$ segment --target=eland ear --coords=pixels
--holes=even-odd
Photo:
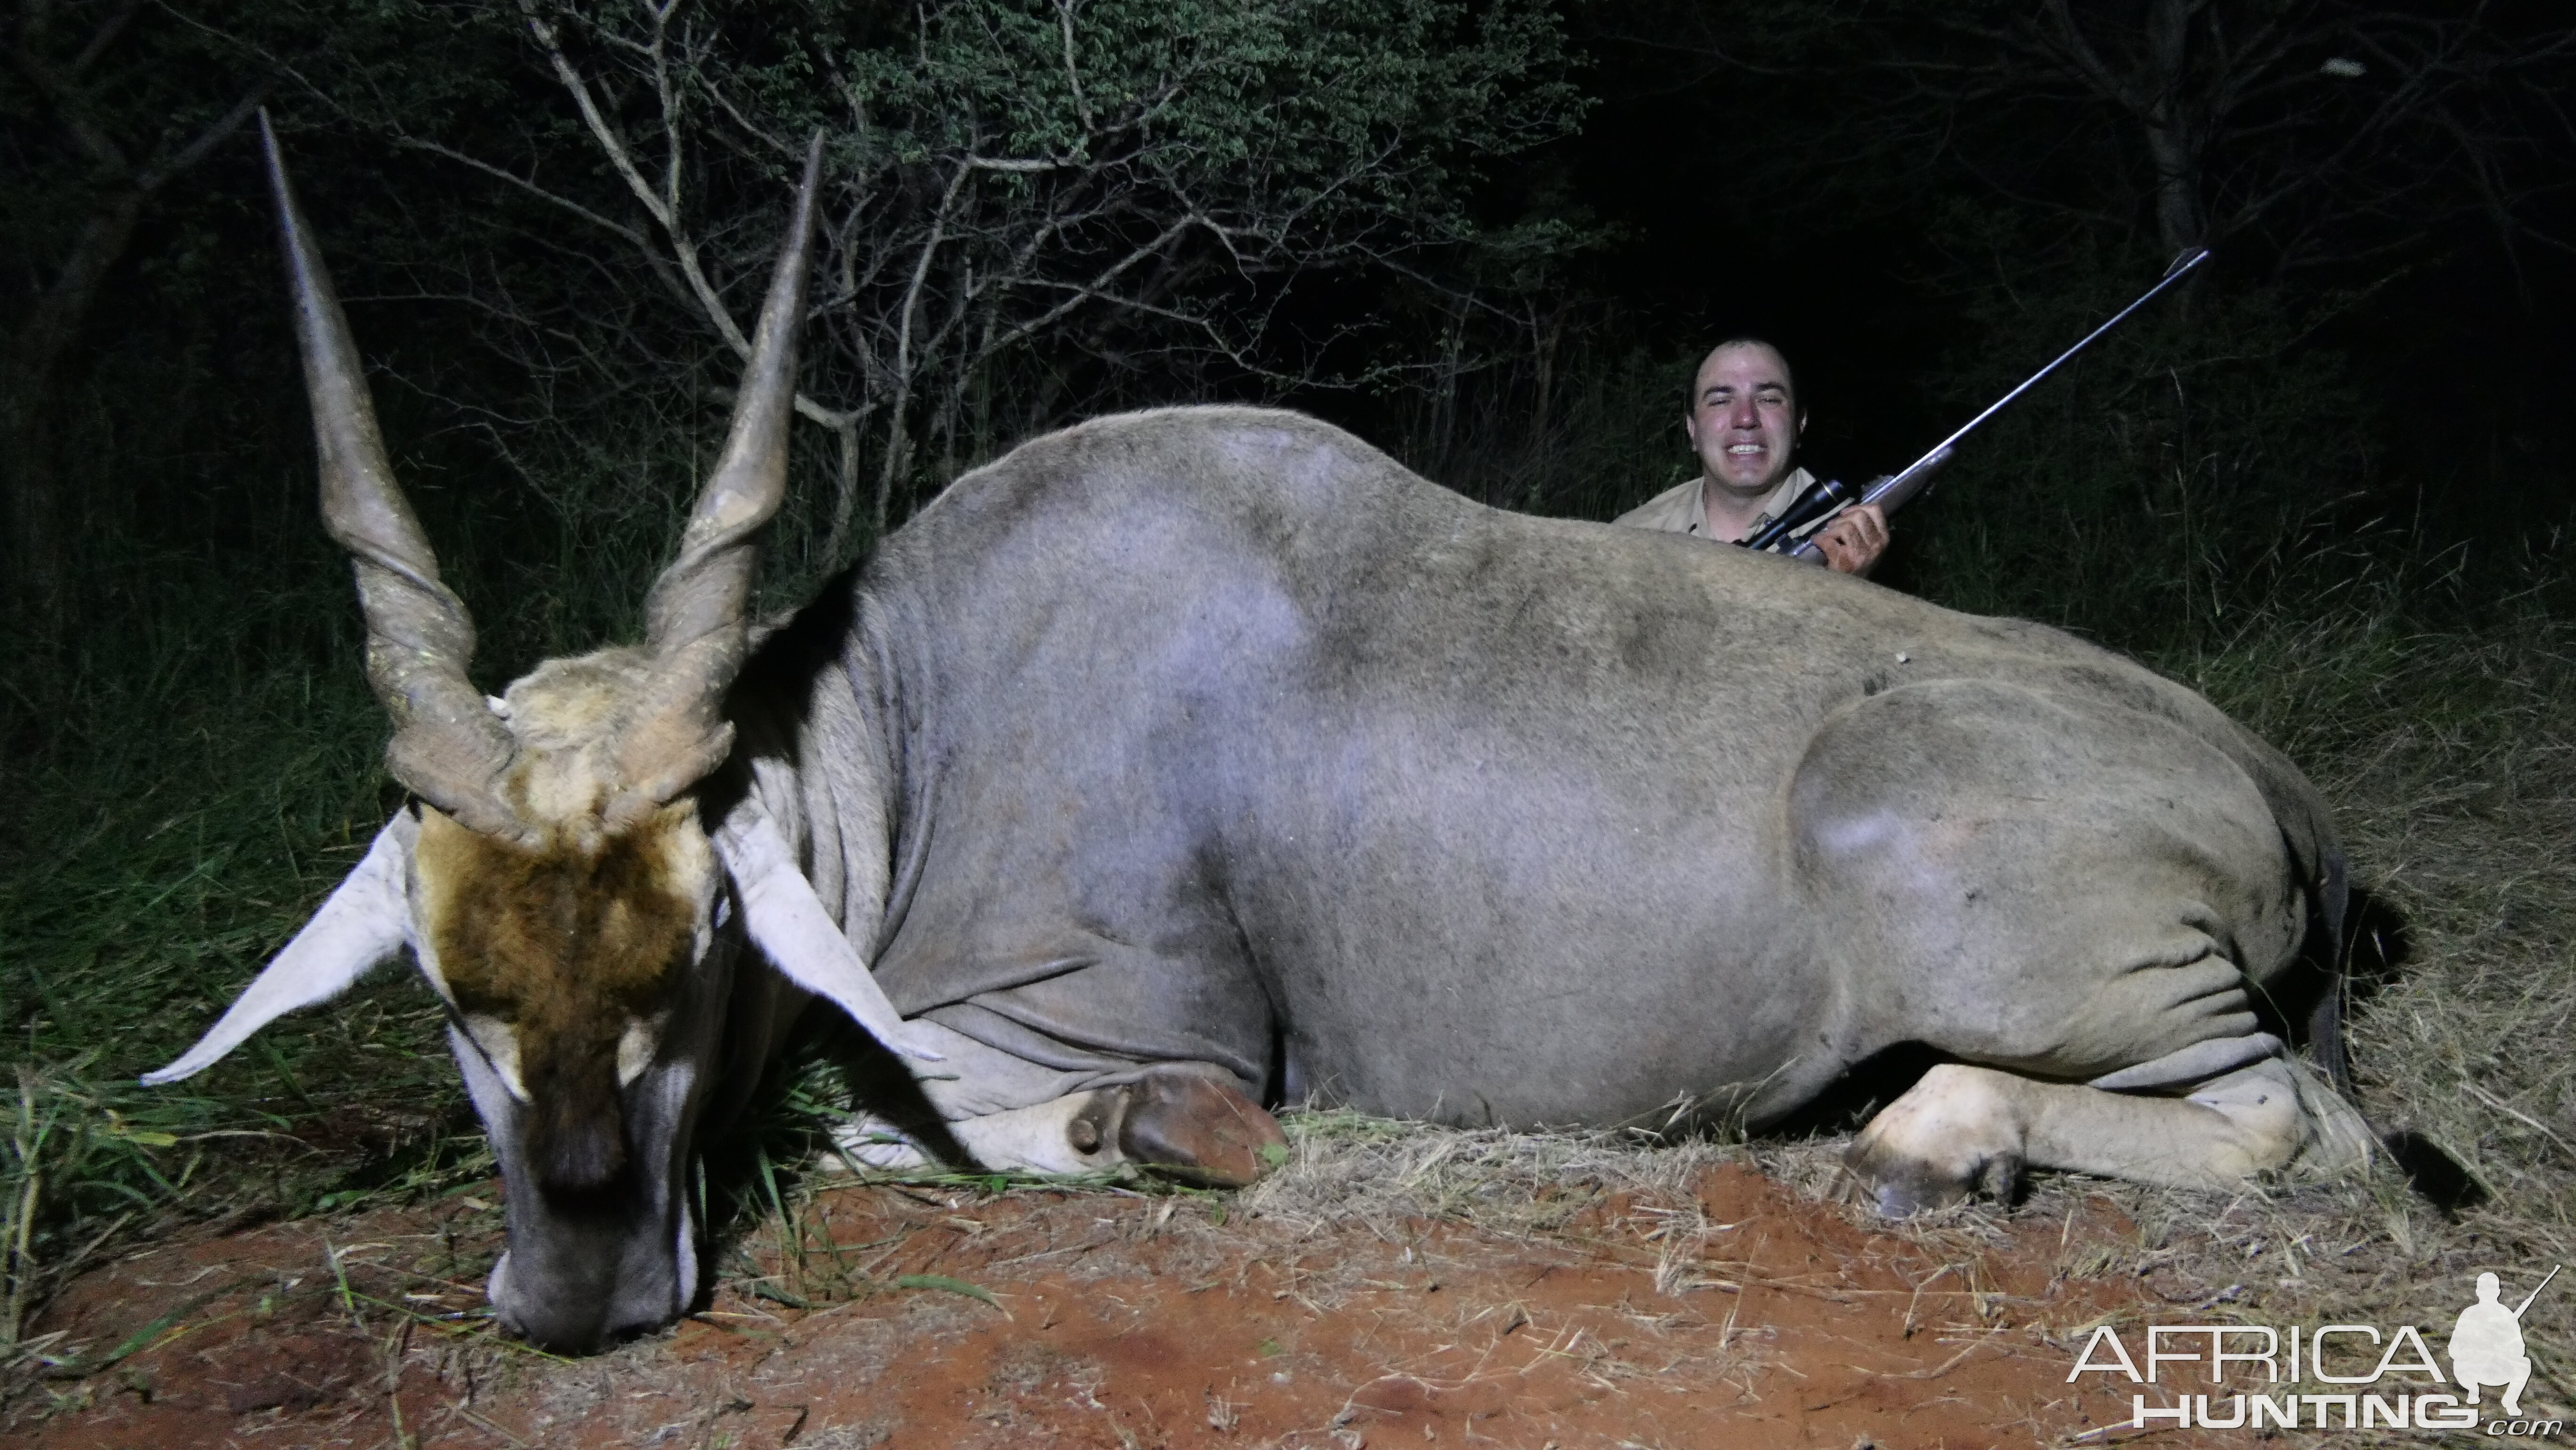
[[[818,897],[773,823],[757,810],[743,809],[714,834],[714,844],[737,888],[748,934],[782,975],[802,988],[830,1001],[890,1050],[922,1060],[939,1061],[943,1055],[913,1040],[918,1035],[904,1022],[860,956]]]
[[[397,954],[408,940],[407,868],[418,827],[416,819],[405,810],[379,832],[367,855],[330,895],[305,926],[234,1002],[215,1025],[181,1058],[141,1079],[145,1086],[158,1086],[188,1078],[216,1062],[261,1028],[290,1011],[328,1001],[344,993],[369,970]]]

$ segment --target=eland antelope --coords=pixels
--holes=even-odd
[[[1676,1102],[1759,1126],[1796,1110],[1874,1053],[1916,1043],[1944,1059],[1859,1134],[1849,1162],[1888,1212],[2008,1190],[2026,1164],[2194,1185],[2366,1151],[2354,1112],[2296,1061],[2275,1004],[2314,916],[2332,930],[2344,898],[2342,853],[2318,795],[2284,759],[2190,691],[2053,629],[1959,615],[1857,580],[1683,538],[1498,512],[1425,482],[1350,434],[1286,411],[1186,407],[1104,418],[1038,439],[961,478],[806,610],[763,633],[744,618],[757,536],[781,500],[815,168],[809,161],[722,457],[648,603],[645,643],[544,664],[490,702],[465,677],[473,631],[392,480],[345,324],[280,170],[276,173],[332,535],[355,557],[372,681],[396,723],[388,767],[414,797],[306,928],[160,1083],[200,1071],[283,1011],[324,1001],[406,946],[449,1009],[452,1046],[508,1188],[508,1250],[490,1283],[503,1322],[572,1350],[685,1313],[700,1272],[685,1183],[695,1138],[744,1094],[796,1010],[823,997],[911,1070],[872,1112],[987,1166],[1061,1172],[1136,1163],[1238,1184],[1281,1156],[1267,1102],[1318,1099],[1390,1116],[1515,1125],[1665,1121]]]

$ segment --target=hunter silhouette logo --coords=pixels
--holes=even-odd
[[[2458,1315],[2447,1349],[2455,1376],[2469,1405],[2478,1404],[2480,1386],[2502,1386],[2501,1408],[2508,1417],[2520,1414],[2519,1397],[2532,1372],[2521,1329],[2521,1316],[2560,1270],[2554,1265],[2547,1278],[2510,1311],[2500,1303],[2500,1279],[2493,1272],[2481,1273],[2476,1280],[2477,1300]]]

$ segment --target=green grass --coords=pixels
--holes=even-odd
[[[0,1351],[15,1343],[29,1312],[71,1271],[170,1217],[314,1212],[468,1162],[480,1152],[426,994],[394,977],[334,1012],[299,1018],[190,1083],[149,1091],[134,1080],[187,1046],[363,852],[389,799],[376,761],[384,726],[358,672],[343,570],[295,591],[165,558],[122,579],[130,614],[82,634],[40,679],[14,671],[0,724],[14,748],[2,787],[16,808],[0,836],[0,1013],[16,1059],[11,1131],[0,1183],[7,1200],[8,1279]]]

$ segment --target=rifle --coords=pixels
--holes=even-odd
[[[2555,1277],[2561,1266],[2553,1266],[2550,1273],[2512,1312],[2518,1320],[2531,1304]]]
[[[2178,258],[2157,284],[1898,473],[1881,477],[1859,492],[1838,480],[1819,481],[1800,494],[1779,516],[1739,543],[1750,549],[1775,551],[1816,565],[1825,562],[1821,549],[1810,539],[1791,541],[1791,536],[1805,526],[1849,506],[1878,503],[1889,515],[1929,489],[1935,472],[1948,461],[1963,438],[2208,259],[2209,249],[2197,248]]]

